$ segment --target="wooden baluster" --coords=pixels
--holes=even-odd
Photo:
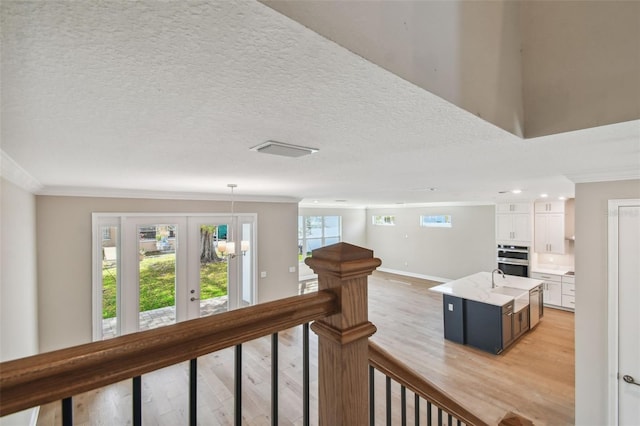
[[[318,289],[332,291],[338,296],[339,313],[324,318],[313,323],[310,327],[318,336],[319,390],[319,425],[324,426],[365,426],[369,424],[368,383],[368,339],[377,329],[368,319],[368,304],[367,277],[381,264],[381,260],[373,257],[373,251],[345,243],[339,243],[334,245],[314,250],[311,257],[304,261],[318,276]]]

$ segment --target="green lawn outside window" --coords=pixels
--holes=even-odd
[[[163,256],[145,257],[140,263],[140,312],[175,305],[175,255],[165,255]],[[207,299],[227,295],[227,262],[218,262],[216,263],[209,263],[201,266],[201,282],[200,299]],[[115,268],[110,269],[103,269],[103,319],[116,317],[116,291]]]

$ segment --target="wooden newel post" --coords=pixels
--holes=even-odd
[[[337,294],[340,312],[313,323],[310,328],[318,335],[319,395],[319,425],[324,426],[364,426],[369,424],[368,369],[368,338],[375,333],[376,328],[368,319],[368,304],[367,277],[381,264],[381,260],[373,257],[373,251],[345,243],[340,243],[316,250],[304,261],[318,276],[318,290],[331,290]]]

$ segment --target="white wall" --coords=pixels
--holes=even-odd
[[[374,250],[375,256],[382,259],[381,269],[399,271],[437,280],[446,280],[455,279],[481,271],[489,271],[496,267],[495,212],[495,206],[462,206],[413,208],[367,209],[367,248]],[[452,228],[428,228],[419,226],[420,215],[439,215],[448,214],[452,215]],[[373,226],[371,220],[372,215],[395,215],[396,226]]]
[[[1,195],[0,210],[1,233],[0,244],[0,362],[28,356],[38,353],[38,332],[36,252],[36,240],[35,227],[36,219],[35,196],[4,179],[0,179],[0,191]],[[2,418],[0,424],[5,425],[29,425],[32,409],[24,412]]]
[[[576,357],[575,370],[575,408],[576,412],[575,421],[577,425],[589,425],[598,426],[606,424],[608,350],[607,313],[608,257],[608,200],[640,198],[640,180],[576,184],[576,233],[575,252],[576,270],[575,351]]]
[[[39,309],[40,351],[48,351],[84,343],[91,341],[92,332],[92,275],[91,212],[121,212],[212,213],[229,211],[229,201],[198,201],[73,197],[37,196],[36,200],[37,212]],[[257,251],[258,271],[268,271],[267,278],[258,279],[258,301],[263,302],[297,294],[298,275],[289,271],[289,267],[297,265],[297,218],[298,206],[294,203],[257,203],[236,201],[235,213],[257,213],[258,246]]]

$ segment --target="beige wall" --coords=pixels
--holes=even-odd
[[[265,4],[301,23],[316,32],[404,79],[468,111],[517,135],[522,135],[523,122],[521,69],[520,2],[506,1],[397,1],[308,1],[260,0]]]
[[[0,179],[0,219],[1,223],[0,252],[0,362],[32,355],[38,353],[38,324],[37,299],[36,244],[35,225],[36,219],[35,196],[4,179]],[[29,424],[33,409],[1,418],[0,425],[24,425]]]
[[[229,201],[198,201],[75,197],[36,196],[37,214],[39,309],[40,351],[48,351],[91,341],[92,332],[92,258],[92,212],[196,213],[229,212]],[[297,265],[297,203],[257,203],[236,201],[235,213],[257,213],[258,249],[257,253],[258,271],[267,271],[267,278],[258,278],[258,301],[263,302],[297,294],[297,273],[289,273],[289,267]]]
[[[0,360],[5,361],[38,353],[38,332],[36,251],[36,242],[35,225],[36,221],[35,196],[2,178],[0,187],[1,195],[1,267],[0,298],[1,304],[0,319]]]
[[[530,1],[522,2],[523,93],[525,117],[525,137],[533,137],[627,121],[640,118],[640,2],[636,1]]]
[[[575,368],[576,415],[575,420],[577,425],[590,425],[597,426],[606,424],[608,350],[607,297],[608,273],[608,200],[640,198],[640,180],[576,184],[576,241],[575,245],[576,279],[575,344],[576,361]]]
[[[455,279],[481,271],[490,271],[496,267],[495,206],[466,206],[444,207],[382,209],[367,209],[367,246],[375,252],[376,256],[382,259],[381,269],[401,271],[434,279]],[[441,214],[452,214],[452,228],[428,228],[419,226],[420,215],[438,215]],[[371,222],[372,215],[390,215],[395,215],[396,226],[374,226]]]
[[[316,1],[260,0],[265,4],[383,68],[514,134],[528,138],[627,121],[640,118],[640,24],[640,2],[608,0],[575,1],[571,0],[540,1],[536,0],[519,1],[505,0],[483,1],[449,0],[409,1]]]

